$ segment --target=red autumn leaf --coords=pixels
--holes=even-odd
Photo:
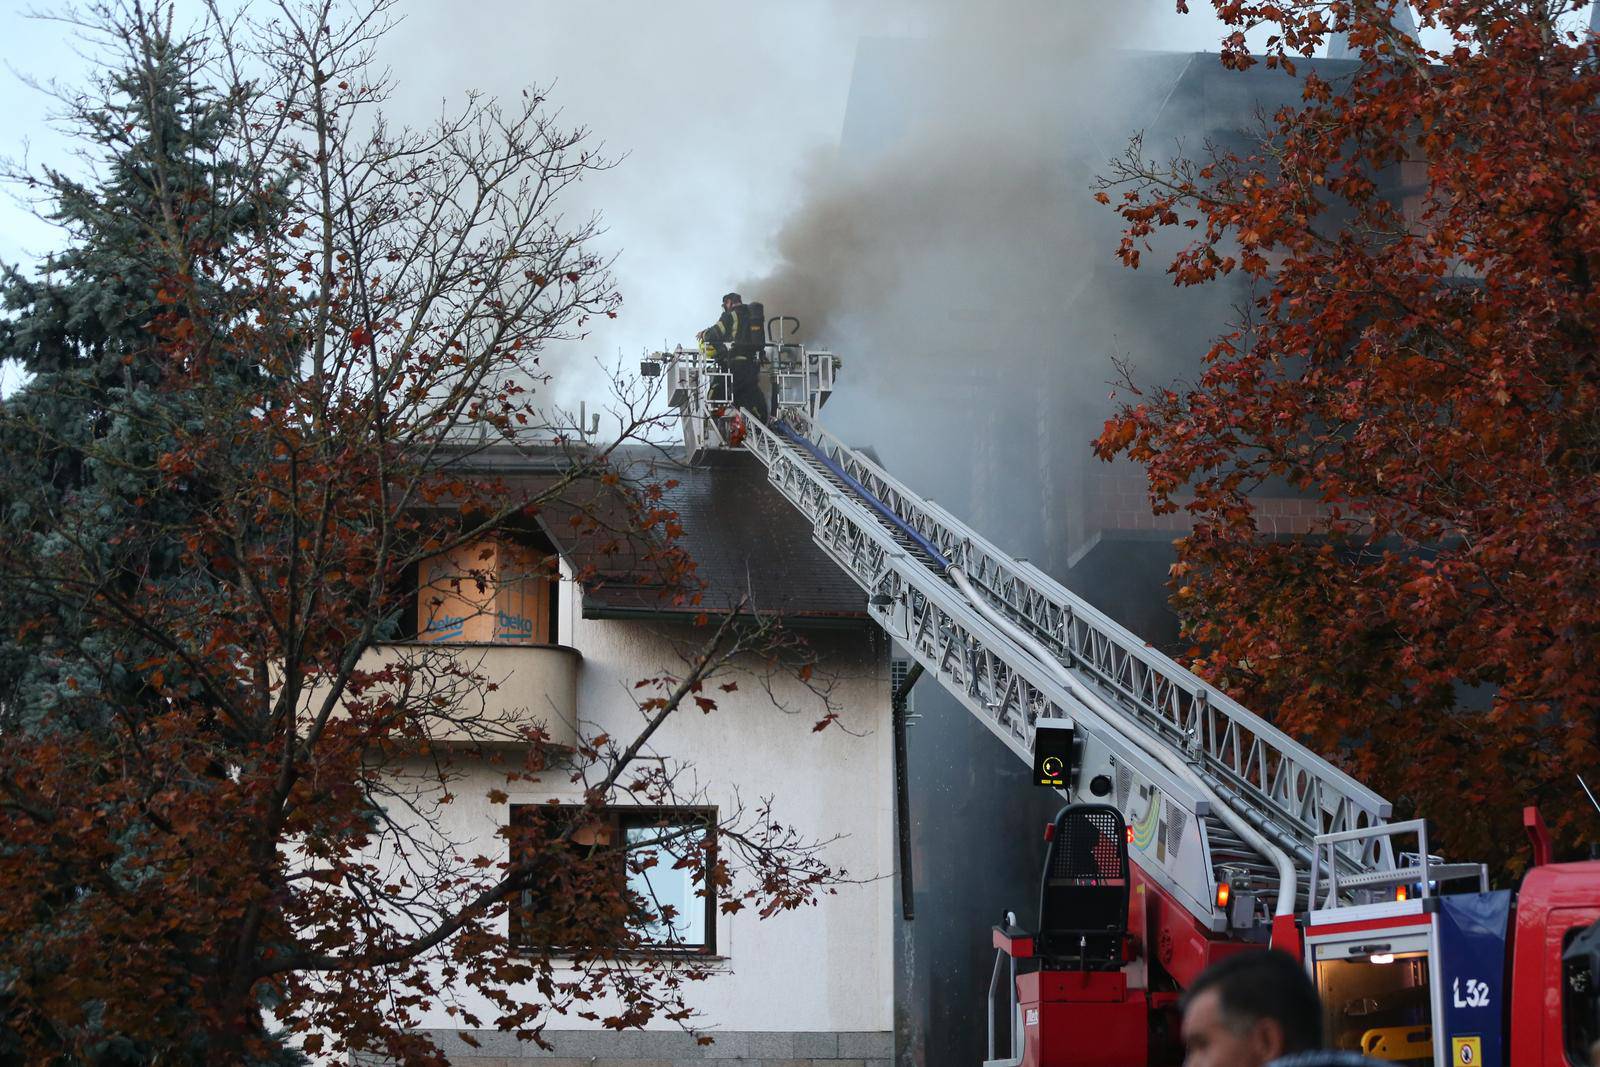
[[[1594,814],[1572,779],[1600,762],[1600,688],[1591,665],[1600,660],[1600,494],[1594,490],[1600,463],[1600,394],[1593,371],[1600,310],[1592,289],[1600,268],[1593,162],[1600,154],[1600,75],[1588,40],[1563,35],[1544,5],[1496,5],[1493,19],[1468,13],[1468,5],[1419,5],[1437,37],[1398,35],[1370,5],[1216,0],[1227,67],[1251,66],[1244,29],[1267,25],[1267,65],[1292,71],[1294,56],[1315,52],[1337,18],[1363,62],[1335,85],[1306,68],[1291,105],[1267,120],[1264,145],[1170,171],[1126,160],[1103,179],[1099,201],[1113,203],[1125,226],[1120,256],[1132,268],[1159,229],[1177,228],[1168,270],[1178,284],[1205,284],[1242,271],[1257,292],[1248,316],[1210,346],[1195,343],[1195,381],[1167,389],[1133,388],[1093,445],[1102,458],[1128,457],[1143,466],[1154,511],[1192,518],[1169,583],[1195,669],[1385,793],[1436,819],[1451,852],[1514,868],[1521,845],[1518,808],[1537,800],[1566,844],[1586,837]]]

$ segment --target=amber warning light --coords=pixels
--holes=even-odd
[[[1069,786],[1074,765],[1073,739],[1074,733],[1073,722],[1065,719],[1039,719],[1035,725],[1032,765],[1035,785],[1048,788],[1063,789]]]

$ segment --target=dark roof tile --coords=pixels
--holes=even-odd
[[[746,596],[751,609],[778,612],[791,620],[859,622],[867,619],[864,593],[813,541],[810,523],[771,485],[759,460],[747,452],[720,455],[716,464],[696,467],[650,464],[630,466],[625,480],[637,490],[650,483],[661,486],[660,506],[673,512],[682,531],[677,542],[694,561],[696,577],[704,583],[700,605],[662,603],[659,583],[650,581],[650,568],[643,570],[643,581],[628,582],[625,570],[610,563],[594,568],[610,577],[584,590],[584,614],[589,617],[727,610]]]
[[[606,484],[590,477],[565,489],[559,501],[545,505],[538,517],[539,525],[582,580],[584,617],[676,616],[727,610],[747,596],[749,609],[781,613],[792,623],[859,625],[868,620],[864,593],[813,541],[810,523],[771,485],[759,459],[743,451],[718,455],[711,466],[688,466],[642,448],[619,458],[620,484]],[[509,457],[493,464],[495,473],[520,489],[536,491],[556,478],[549,465]],[[689,588],[674,571],[672,553],[665,550],[667,526],[682,527],[675,544],[694,561]],[[638,531],[640,506],[666,512],[648,534]],[[660,496],[651,500],[652,485]]]

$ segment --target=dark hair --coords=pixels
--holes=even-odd
[[[742,296],[736,292],[729,292],[723,296],[722,301],[725,303],[730,300],[734,301],[735,303],[742,304],[744,303]]]
[[[1224,1025],[1240,1032],[1262,1019],[1272,1019],[1282,1027],[1285,1053],[1315,1050],[1322,1045],[1322,1007],[1317,991],[1303,965],[1282,951],[1250,949],[1227,957],[1203,971],[1184,995],[1180,1007],[1185,1009],[1200,995],[1209,990],[1217,991]]]

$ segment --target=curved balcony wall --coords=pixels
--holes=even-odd
[[[423,729],[431,743],[462,747],[502,747],[525,744],[527,727],[542,726],[548,744],[572,748],[576,740],[578,670],[582,658],[576,649],[562,645],[517,645],[464,642],[396,642],[370,649],[359,662],[360,670],[376,672],[392,666],[410,667],[409,679],[378,683],[419,711]],[[314,707],[316,691],[311,691],[303,706]]]

